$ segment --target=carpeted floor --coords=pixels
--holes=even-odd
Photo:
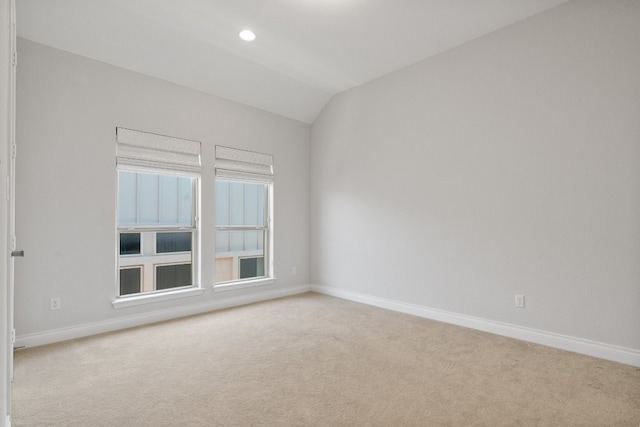
[[[562,426],[640,426],[640,369],[338,299],[311,293],[297,296],[16,352],[13,392],[13,426],[118,426]]]

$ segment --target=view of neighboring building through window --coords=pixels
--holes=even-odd
[[[122,297],[199,286],[198,255],[198,208],[200,165],[200,143],[182,139],[119,128],[117,132],[117,224],[118,296]]]
[[[271,208],[273,172],[273,158],[269,155],[220,146],[216,146],[215,218],[216,219],[215,256],[215,279],[217,284],[246,281],[272,277],[272,258],[271,247],[272,237]]]
[[[118,174],[118,224],[120,244],[119,262],[120,268],[120,296],[192,285],[192,247],[195,229],[193,210],[194,202],[194,177],[122,170]]]
[[[266,202],[268,198],[268,184],[216,179],[216,282],[222,282],[243,279],[265,277],[265,243],[268,238],[267,215]]]

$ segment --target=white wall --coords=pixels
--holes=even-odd
[[[640,2],[632,0],[578,1],[569,3],[334,97],[312,126],[312,281],[321,287],[412,304],[640,351],[640,20]],[[514,308],[514,294],[526,295],[526,309]]]
[[[20,39],[19,44],[17,135],[19,142],[17,188],[17,232],[26,255],[16,270],[16,327],[19,340],[25,341],[25,337],[105,322],[156,311],[166,313],[169,308],[185,314],[185,308],[264,291],[289,289],[309,282],[309,173],[310,126],[299,122],[28,41]],[[115,161],[115,130],[118,126],[200,141],[203,145],[202,206],[202,284],[206,290],[204,295],[142,306],[114,309],[111,304],[115,297],[115,200],[116,196]],[[213,220],[214,148],[218,144],[274,154],[275,230],[275,273],[278,280],[275,286],[213,293],[214,271]],[[62,310],[50,311],[48,301],[55,296],[61,297]],[[291,275],[292,266],[297,268],[297,275]]]

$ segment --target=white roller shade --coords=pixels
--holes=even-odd
[[[201,172],[201,146],[200,142],[139,131],[122,128],[117,128],[117,164],[141,167],[157,168],[186,171]]]
[[[270,182],[273,181],[273,156],[267,154],[238,149],[222,146],[216,146],[216,176],[224,178],[237,179],[266,181]]]

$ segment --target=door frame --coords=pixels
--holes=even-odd
[[[3,219],[0,223],[0,240],[4,242],[0,250],[0,271],[7,272],[0,275],[0,305],[3,309],[0,320],[0,426],[11,427],[11,383],[13,375],[13,345],[15,341],[13,293],[14,289],[14,259],[11,252],[16,249],[15,228],[15,121],[16,111],[15,102],[17,54],[16,49],[16,17],[15,0],[0,0],[0,69],[0,99],[6,100],[0,107],[0,129],[4,129],[0,135],[0,188],[4,189],[5,196],[0,197],[0,209],[3,213]]]

